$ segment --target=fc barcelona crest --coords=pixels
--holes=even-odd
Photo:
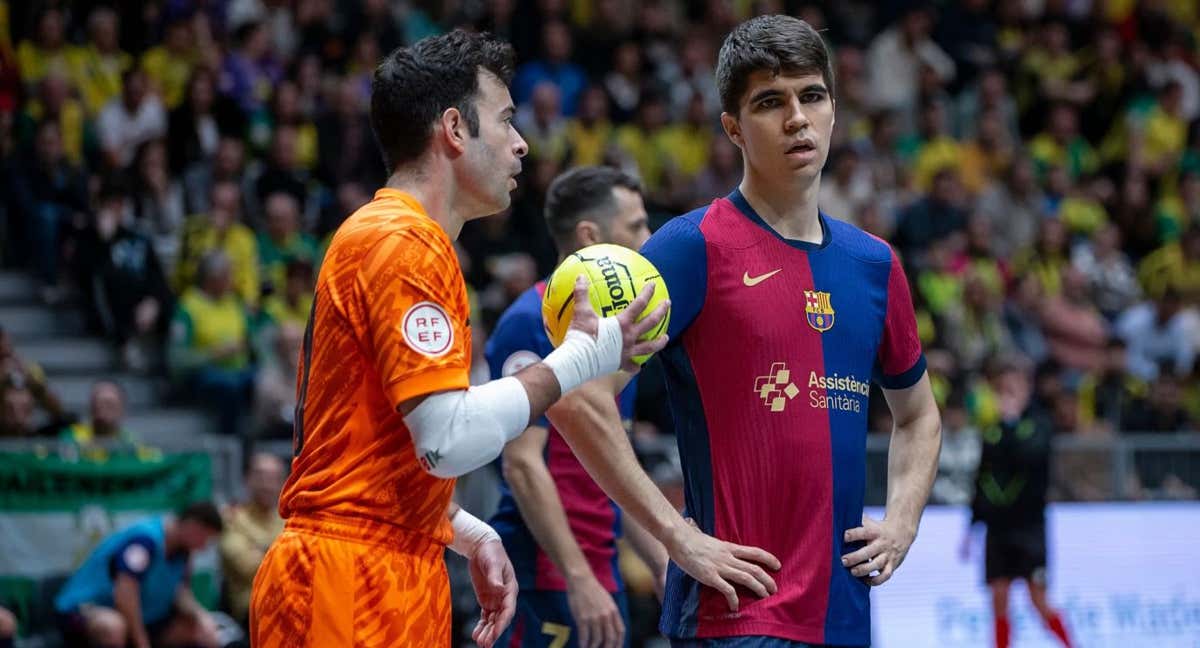
[[[830,300],[830,293],[822,291],[811,291],[805,290],[805,307],[808,323],[819,332],[824,332],[830,329],[834,324],[835,313]]]

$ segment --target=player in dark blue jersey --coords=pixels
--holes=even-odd
[[[615,648],[627,645],[628,607],[617,563],[616,539],[623,534],[621,512],[581,466],[555,427],[544,416],[506,446],[500,460],[502,468],[501,502],[490,524],[498,532],[513,563],[519,587],[517,616],[497,646],[569,646]],[[580,167],[556,177],[548,191],[544,214],[561,258],[585,246],[598,243],[614,243],[636,250],[650,236],[638,181],[620,170],[606,167]],[[485,349],[493,380],[510,375],[546,356],[553,348],[542,323],[541,304],[546,282],[539,282],[519,297],[503,314]],[[666,552],[658,542],[634,525],[625,525],[626,535],[660,582],[666,569]],[[607,395],[607,419],[614,429],[627,427],[632,421],[636,380],[630,380],[626,386]],[[557,406],[559,417],[569,419],[569,400]]]
[[[869,588],[886,582],[906,557],[933,481],[940,442],[940,419],[925,370],[908,283],[897,256],[888,244],[818,209],[819,185],[834,123],[834,81],[828,48],[808,23],[787,16],[763,16],[739,24],[723,43],[716,72],[725,133],[742,152],[744,177],[737,191],[669,222],[644,245],[641,252],[663,273],[672,301],[668,346],[661,354],[684,472],[686,512],[703,532],[729,542],[764,548],[781,561],[775,594],[725,605],[733,592],[711,586],[685,565],[670,566],[661,629],[679,646],[865,646],[871,642]],[[677,529],[654,519],[657,496],[639,480],[628,450],[614,435],[585,444],[573,433],[567,435],[582,463],[622,508],[663,541],[673,560],[680,552]],[[894,419],[885,518],[879,522],[863,516],[868,397],[872,381],[881,387]]]

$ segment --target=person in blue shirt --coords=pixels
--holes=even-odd
[[[940,418],[926,372],[908,282],[896,252],[885,242],[819,208],[820,181],[834,126],[834,80],[828,48],[810,24],[789,16],[759,16],[734,27],[721,48],[716,73],[725,134],[742,152],[744,176],[737,190],[666,223],[640,251],[661,272],[671,299],[668,346],[660,353],[684,477],[686,514],[700,531],[721,541],[762,548],[772,558],[738,572],[712,573],[689,562],[689,535],[635,462],[628,441],[598,425],[565,435],[581,462],[624,512],[662,541],[671,556],[660,628],[677,648],[864,646],[871,644],[870,588],[887,582],[908,553],[934,479],[940,443]],[[881,388],[893,418],[885,518],[878,521],[865,516],[867,414],[872,382]]]
[[[54,601],[60,627],[69,647],[94,648],[143,648],[176,646],[194,648],[215,648],[218,644],[215,623],[190,592],[190,557],[218,538],[223,528],[222,518],[213,503],[201,502],[186,507],[177,517],[153,517],[142,520],[110,536],[99,544],[63,586]]]
[[[544,416],[507,444],[500,459],[502,476],[500,504],[490,524],[498,532],[513,563],[519,586],[516,618],[495,645],[540,648],[549,646],[615,648],[628,645],[629,610],[624,585],[617,564],[617,538],[624,534],[659,582],[665,576],[666,551],[641,528],[623,521],[620,510],[585,471],[555,426]],[[547,192],[544,214],[561,259],[590,244],[611,243],[637,250],[650,234],[639,181],[626,173],[611,167],[584,166],[572,169],[555,178]],[[542,321],[541,305],[546,283],[542,281],[529,288],[503,313],[487,344],[486,355],[493,380],[508,376],[548,355],[553,349]],[[614,431],[632,425],[636,377],[599,403]],[[576,419],[557,404],[550,410],[572,422]]]

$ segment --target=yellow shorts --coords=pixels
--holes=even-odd
[[[451,598],[442,545],[422,536],[388,525],[326,519],[292,518],[266,555],[254,579],[250,613],[251,644],[256,648],[387,648],[400,646],[446,648],[451,645]]]

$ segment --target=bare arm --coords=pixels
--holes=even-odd
[[[935,476],[941,443],[941,420],[927,374],[911,387],[900,390],[883,390],[895,422],[889,449],[888,472],[888,494],[886,508],[886,519],[895,519],[915,536],[921,515],[930,493]]]
[[[132,644],[136,648],[151,648],[151,643],[148,634],[142,619],[140,600],[140,584],[136,578],[126,573],[118,573],[115,579],[113,595],[115,608],[125,621]]]
[[[926,373],[917,383],[907,389],[883,390],[895,422],[889,451],[888,494],[885,517],[882,523],[863,516],[863,526],[847,530],[843,539],[847,542],[866,542],[865,546],[842,557],[842,563],[857,577],[872,585],[883,585],[903,561],[916,535],[922,511],[929,496],[935,476],[941,441],[941,421]]]
[[[613,395],[629,378],[618,373],[594,380],[568,394],[553,405],[547,413],[561,434],[593,478],[622,509],[651,535],[661,541],[670,557],[688,574],[723,594],[730,609],[735,611],[740,607],[734,584],[744,586],[761,598],[777,591],[774,581],[759,565],[779,570],[779,560],[761,549],[746,547],[719,540],[705,534],[682,518],[639,465],[623,426]]]
[[[655,581],[656,592],[661,602],[663,595],[662,590],[669,557],[664,546],[656,539],[633,518],[626,516],[623,520],[625,536],[633,549],[639,557],[650,569]]]
[[[511,489],[522,516],[536,541],[568,581],[594,577],[585,556],[571,532],[565,511],[554,482],[542,454],[548,435],[547,428],[532,425],[519,437],[508,443],[503,452],[503,474]]]

